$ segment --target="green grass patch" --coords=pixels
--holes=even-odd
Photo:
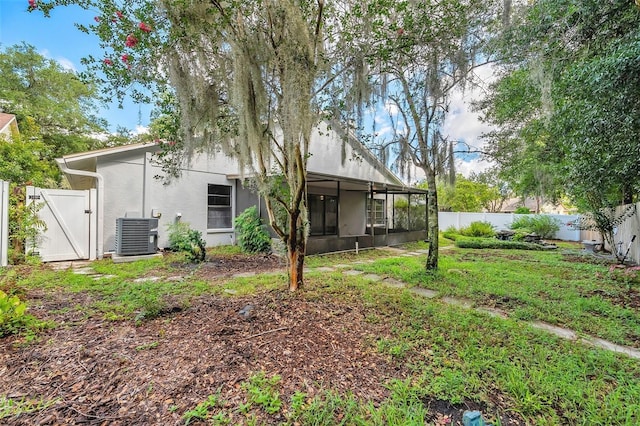
[[[366,249],[360,250],[356,255],[355,251],[351,251],[336,253],[331,253],[307,256],[305,258],[305,266],[311,268],[327,266],[331,266],[335,264],[348,264],[352,263],[385,258],[397,255],[394,251],[383,248],[377,248],[375,249]]]
[[[7,419],[13,417],[17,417],[21,415],[45,410],[56,403],[56,399],[53,400],[21,398],[22,399],[9,398],[4,396],[0,396],[0,419]]]
[[[288,424],[313,425],[355,424],[380,425],[424,424],[434,421],[427,402],[441,400],[456,404],[468,401],[486,405],[485,418],[496,424],[500,409],[520,414],[528,424],[636,424],[640,417],[640,363],[624,356],[566,341],[512,319],[504,320],[417,296],[408,291],[379,285],[357,276],[316,272],[307,274],[305,285],[299,293],[286,295],[310,302],[330,300],[362,309],[364,322],[391,327],[388,334],[364,339],[362,346],[385,357],[389,364],[409,367],[408,377],[389,379],[387,399],[375,402],[328,388],[307,396],[305,384],[287,399],[282,394],[280,377],[257,372],[240,384],[244,399],[232,402],[223,400],[216,392],[181,414],[185,423],[204,421],[210,424],[257,424],[260,418]],[[439,271],[427,274],[424,269],[426,256],[400,257],[391,251],[373,250],[345,259],[345,254],[309,257],[319,266],[373,259],[373,264],[359,264],[354,268],[437,290],[440,294],[468,298],[480,305],[499,306],[517,319],[540,319],[621,343],[636,343],[640,335],[640,313],[613,302],[628,289],[609,276],[606,266],[576,261],[575,253],[517,250],[472,250],[453,247],[441,253]],[[24,296],[31,289],[48,292],[85,293],[91,296],[88,306],[64,308],[86,310],[88,315],[98,313],[113,320],[136,319],[140,321],[162,313],[167,303],[186,303],[203,293],[233,297],[288,287],[286,274],[279,273],[232,279],[214,284],[196,280],[172,281],[174,257],[116,265],[107,260],[94,263],[94,269],[105,276],[99,279],[66,271],[53,271],[43,266],[1,272],[0,287]],[[47,408],[53,401],[15,400],[0,397],[0,419]],[[154,350],[160,343],[155,341],[137,346],[136,351]],[[155,281],[135,282],[139,276],[161,277]],[[424,242],[404,247],[415,250],[426,248]],[[502,401],[499,408],[492,403]]]
[[[390,361],[410,366],[414,376],[406,382],[391,381],[394,390],[388,400],[374,410],[366,401],[350,402],[350,395],[342,395],[343,406],[329,395],[314,408],[314,416],[320,412],[330,420],[318,424],[332,424],[332,413],[361,420],[366,424],[419,424],[424,415],[415,410],[415,402],[432,399],[449,401],[454,404],[471,401],[490,405],[496,398],[505,400],[512,411],[519,413],[532,424],[633,424],[640,416],[640,363],[624,356],[561,339],[542,331],[523,326],[521,322],[493,318],[478,312],[455,307],[416,296],[409,292],[372,284],[358,277],[341,277],[337,274],[331,274],[321,282],[313,282],[305,292],[305,298],[334,297],[347,303],[363,303],[376,322],[393,324],[392,335],[378,338],[374,348],[388,357]],[[498,412],[487,412],[488,417],[496,419]],[[411,413],[416,414],[417,418],[407,417]]]
[[[592,335],[618,343],[634,346],[640,342],[640,312],[619,302],[624,300],[629,288],[611,277],[606,266],[576,261],[575,252],[568,257],[566,251],[478,250],[457,249],[441,253],[438,272],[426,273],[424,268],[425,256],[382,259],[372,264],[357,265],[356,269],[401,280],[411,285],[421,286],[437,291],[444,296],[452,296],[470,299],[480,306],[495,306],[505,310],[515,317],[524,320],[540,320],[567,327],[581,333]]]

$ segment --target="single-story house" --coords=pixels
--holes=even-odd
[[[156,143],[141,143],[69,155],[56,160],[73,190],[93,190],[97,195],[95,208],[85,210],[95,215],[95,245],[97,258],[116,249],[118,218],[158,218],[157,243],[159,247],[167,247],[167,226],[178,221],[188,222],[191,228],[201,231],[208,246],[234,244],[236,239],[233,221],[244,209],[256,205],[264,218],[264,203],[256,193],[245,187],[236,161],[221,154],[211,156],[202,154],[193,158],[189,166],[185,166],[180,177],[166,185],[154,177],[163,174],[153,155],[163,147]],[[310,145],[311,154],[308,161],[308,204],[311,232],[307,250],[308,254],[352,249],[397,244],[426,238],[426,220],[425,191],[408,187],[354,137],[343,138],[330,126],[322,124],[313,133]],[[395,219],[400,214],[420,215],[421,220]],[[396,212],[396,197],[405,199],[403,206],[413,206]]]
[[[501,210],[499,211],[502,213],[514,213],[518,208],[525,207],[532,213],[538,213],[564,215],[575,214],[575,209],[572,210],[568,208],[562,203],[553,203],[541,197],[527,197],[523,200],[522,198],[510,198],[505,201]]]

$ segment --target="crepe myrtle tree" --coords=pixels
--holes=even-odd
[[[88,74],[99,76],[105,95],[121,99],[128,95],[139,101],[150,101],[150,94],[172,92],[175,96],[175,111],[179,112],[179,127],[173,147],[180,146],[189,154],[197,151],[218,152],[235,157],[246,177],[251,178],[260,194],[264,196],[271,226],[285,244],[288,256],[289,290],[296,290],[303,284],[303,266],[309,229],[306,194],[308,156],[312,130],[319,121],[328,117],[341,106],[341,113],[350,108],[348,81],[363,69],[349,52],[355,51],[351,40],[343,36],[349,19],[350,1],[326,3],[322,0],[131,0],[29,0],[28,9],[48,15],[54,7],[73,5],[96,11],[94,22],[78,23],[79,30],[99,35],[104,56],[99,58],[88,55],[84,60]]]

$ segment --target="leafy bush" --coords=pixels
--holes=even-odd
[[[518,206],[514,212],[516,214],[530,214],[531,212],[527,207],[523,206]]]
[[[469,237],[495,237],[495,231],[492,224],[488,222],[477,221],[471,223],[468,227],[462,228],[459,232],[461,235]]]
[[[173,251],[186,253],[188,259],[193,262],[199,262],[204,261],[206,253],[206,242],[203,240],[201,231],[191,229],[187,222],[176,222],[168,226],[169,238],[169,248]]]
[[[46,223],[38,217],[38,212],[44,205],[44,203],[26,203],[26,189],[23,187],[12,185],[9,200],[9,245],[8,256],[11,264],[21,264],[33,260],[30,252],[25,255],[25,248],[28,246],[35,247],[42,233],[47,230]]]
[[[442,233],[443,237],[453,241],[455,241],[460,235],[459,231],[454,227],[450,226]]]
[[[271,248],[271,238],[266,228],[258,214],[257,207],[253,206],[244,210],[239,216],[234,219],[234,224],[238,237],[238,243],[243,252],[248,253],[270,252]]]
[[[32,333],[39,329],[52,326],[52,324],[39,320],[35,317],[26,313],[27,309],[26,303],[22,301],[16,296],[10,296],[0,289],[0,337],[19,333],[25,331]]]
[[[26,304],[19,300],[18,296],[10,296],[1,290],[0,291],[0,336],[14,334],[20,327],[21,322],[25,319]]]
[[[517,217],[511,225],[511,229],[515,230],[519,230],[526,233],[535,233],[542,238],[553,238],[560,228],[558,220],[546,215],[532,215],[528,216]]]
[[[394,205],[394,214],[393,229],[400,230],[406,230],[410,231],[426,229],[426,219],[425,208],[426,201],[423,196],[415,194],[411,196],[411,204],[409,204],[409,200],[402,198],[396,199]]]
[[[509,249],[532,250],[542,250],[545,248],[538,244],[514,241],[508,241],[489,238],[469,238],[460,238],[455,241],[455,245],[460,248],[485,249]]]

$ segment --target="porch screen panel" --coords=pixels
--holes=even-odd
[[[323,225],[324,219],[324,203],[318,195],[308,195],[309,210],[310,230],[311,235],[323,235],[324,233]]]
[[[232,228],[232,209],[231,198],[232,190],[231,186],[223,185],[218,185],[208,184],[208,205],[207,228],[210,229],[225,229]]]
[[[369,227],[371,224],[371,210],[373,207],[373,219],[375,225],[385,225],[385,200],[379,199],[373,199],[373,205],[371,202],[372,200],[368,198],[367,201],[367,220]]]
[[[335,196],[308,194],[308,205],[310,225],[310,232],[312,236],[333,235],[337,234],[338,199]]]
[[[329,235],[337,234],[338,207],[338,201],[336,197],[325,197],[325,234],[331,234]]]

